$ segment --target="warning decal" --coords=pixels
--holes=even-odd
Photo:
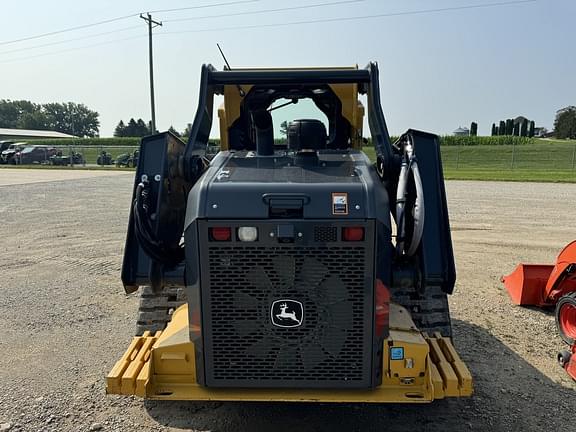
[[[332,193],[332,211],[333,215],[348,215],[348,193]]]

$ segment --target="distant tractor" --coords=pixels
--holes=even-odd
[[[82,154],[77,152],[72,151],[69,155],[63,155],[61,151],[58,151],[58,153],[50,158],[50,164],[56,166],[79,165],[85,165],[85,160]]]
[[[98,157],[97,160],[97,164],[101,166],[109,165],[113,165],[115,162],[113,159],[111,154],[105,151],[102,151]]]
[[[127,153],[119,155],[116,159],[115,163],[117,167],[127,167],[129,168],[138,166],[139,154],[139,150],[134,150],[134,152],[132,153]]]

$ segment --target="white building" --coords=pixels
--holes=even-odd
[[[470,131],[468,128],[464,127],[460,127],[455,130],[454,129],[453,135],[456,136],[468,136],[470,135]]]

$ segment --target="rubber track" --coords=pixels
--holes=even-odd
[[[440,332],[443,336],[452,337],[452,329],[447,294],[442,291],[440,287],[430,286],[423,295],[418,295],[414,288],[391,289],[392,301],[408,309],[416,325],[421,331],[429,333]],[[155,294],[149,286],[142,289],[137,321],[136,334],[140,335],[147,330],[153,332],[164,329],[170,320],[172,312],[179,306],[186,302],[186,298],[183,288],[173,287],[167,287],[161,293]]]
[[[171,315],[175,309],[186,302],[186,296],[183,288],[177,287],[165,287],[161,293],[156,293],[149,287],[143,287],[142,289],[136,327],[136,335],[141,335],[146,331],[155,332],[159,330],[163,330],[171,319]]]
[[[424,294],[418,294],[414,288],[391,289],[392,301],[408,309],[417,327],[423,332],[431,334],[435,332],[439,332],[446,337],[452,337],[452,331],[448,300],[447,295],[439,286],[428,286]]]

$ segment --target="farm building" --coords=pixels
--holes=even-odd
[[[75,136],[55,131],[39,130],[18,129],[0,128],[0,140],[28,139],[39,139],[62,138],[76,138]]]
[[[455,130],[454,129],[453,135],[456,136],[469,136],[470,132],[470,131],[468,128],[464,127],[460,127]]]

